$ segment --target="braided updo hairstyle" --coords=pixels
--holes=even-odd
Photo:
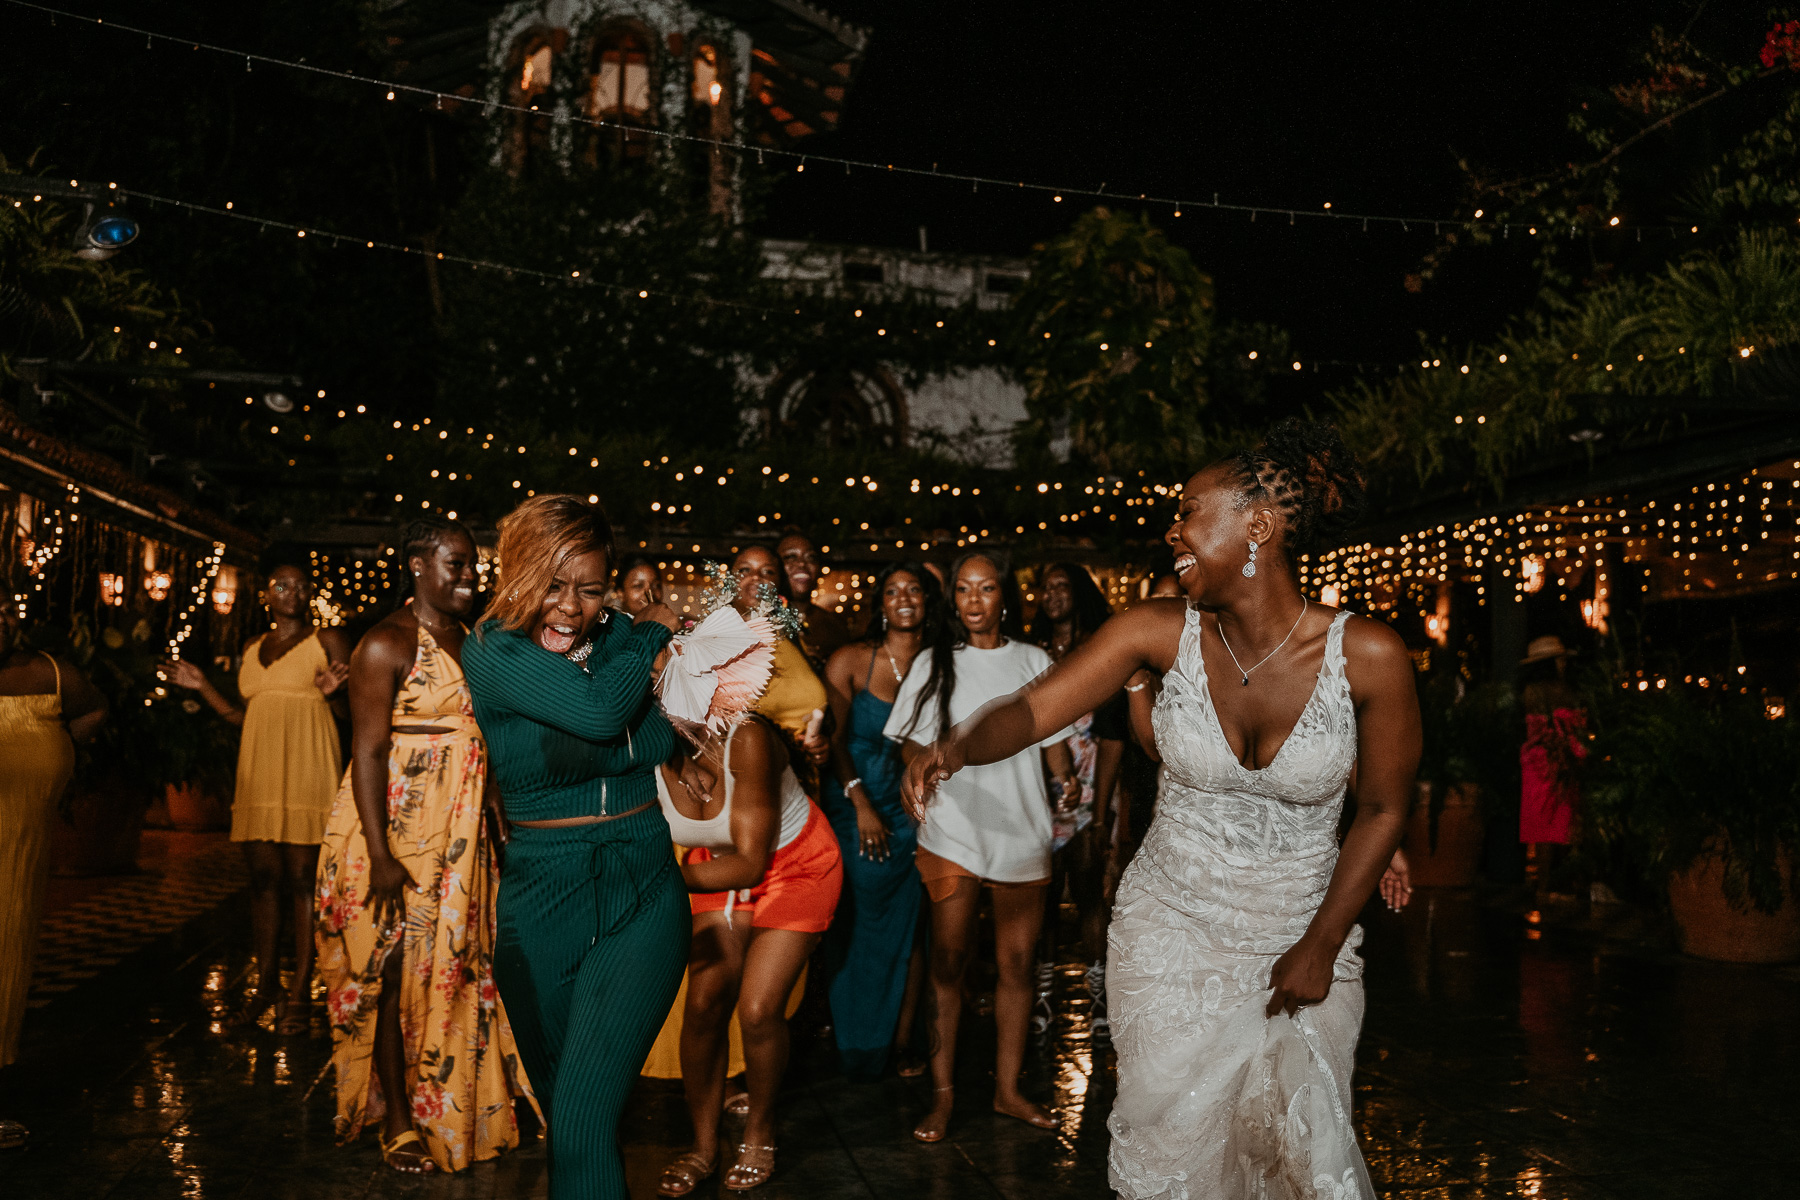
[[[1273,426],[1254,450],[1242,452],[1226,460],[1236,474],[1240,486],[1239,509],[1266,502],[1284,517],[1284,532],[1280,547],[1290,565],[1297,563],[1299,555],[1312,552],[1324,540],[1354,527],[1363,515],[1367,498],[1360,466],[1333,425],[1288,418]]]
[[[416,556],[429,558],[439,544],[447,537],[456,533],[472,538],[467,528],[458,521],[431,514],[424,514],[403,527],[397,539],[396,571],[398,576],[397,599],[402,603],[413,595],[415,588],[414,579],[409,566],[409,559]]]

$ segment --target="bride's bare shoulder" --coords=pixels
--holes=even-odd
[[[1409,686],[1413,667],[1411,656],[1401,636],[1385,622],[1353,613],[1346,622],[1343,635],[1343,649],[1353,688],[1364,680],[1375,685],[1403,678]]]

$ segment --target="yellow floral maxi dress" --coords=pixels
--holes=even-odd
[[[422,627],[415,662],[395,699],[394,724],[445,727],[452,732],[393,735],[388,767],[387,806],[389,844],[420,888],[406,893],[404,927],[379,927],[365,904],[369,867],[364,836],[347,771],[330,814],[317,872],[318,972],[326,984],[337,1080],[337,1134],[345,1143],[382,1119],[386,1103],[372,1065],[382,969],[397,942],[403,959],[400,1011],[413,1121],[437,1167],[453,1172],[501,1153],[519,1142],[512,1100],[530,1095],[491,973],[497,867],[481,821],[488,751],[474,720],[462,670]]]

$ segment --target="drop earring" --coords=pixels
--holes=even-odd
[[[1256,561],[1258,545],[1254,540],[1249,540],[1248,545],[1248,560],[1241,569],[1242,575],[1247,578],[1252,577],[1256,574]]]

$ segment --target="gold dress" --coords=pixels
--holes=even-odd
[[[771,720],[786,736],[796,748],[814,710],[828,707],[826,690],[800,648],[784,638],[777,638],[773,677],[753,711]],[[679,1047],[687,984],[685,974],[680,991],[640,1074],[665,1079],[681,1078]],[[734,1012],[729,1022],[728,1077],[744,1072],[740,1024]],[[788,1018],[797,1011],[804,995],[808,969],[804,965],[785,1007]],[[796,775],[816,800],[816,774],[805,764],[795,762]],[[678,860],[684,848],[675,847]]]
[[[400,1015],[414,1124],[438,1168],[452,1172],[497,1155],[519,1142],[512,1099],[529,1093],[491,971],[498,868],[483,829],[483,802],[489,752],[473,717],[467,685],[457,662],[421,626],[415,663],[395,697],[393,724],[446,728],[443,733],[393,733],[387,768],[388,845],[421,890],[406,892],[403,926],[380,928],[365,905],[370,862],[348,770],[334,802],[319,861],[316,888],[318,972],[327,988],[337,1082],[337,1134],[345,1143],[382,1119],[386,1105],[372,1061],[383,967],[396,944],[402,956]]]
[[[246,703],[232,812],[231,841],[257,840],[314,845],[322,840],[341,768],[340,742],[328,703],[314,683],[315,673],[330,664],[315,630],[266,668],[260,661],[261,637],[246,649],[238,676],[239,691]]]
[[[57,672],[55,693],[0,697],[0,830],[0,1068],[14,1062],[17,1053],[49,867],[50,821],[74,767],[74,747],[61,718],[60,671],[51,660]]]

